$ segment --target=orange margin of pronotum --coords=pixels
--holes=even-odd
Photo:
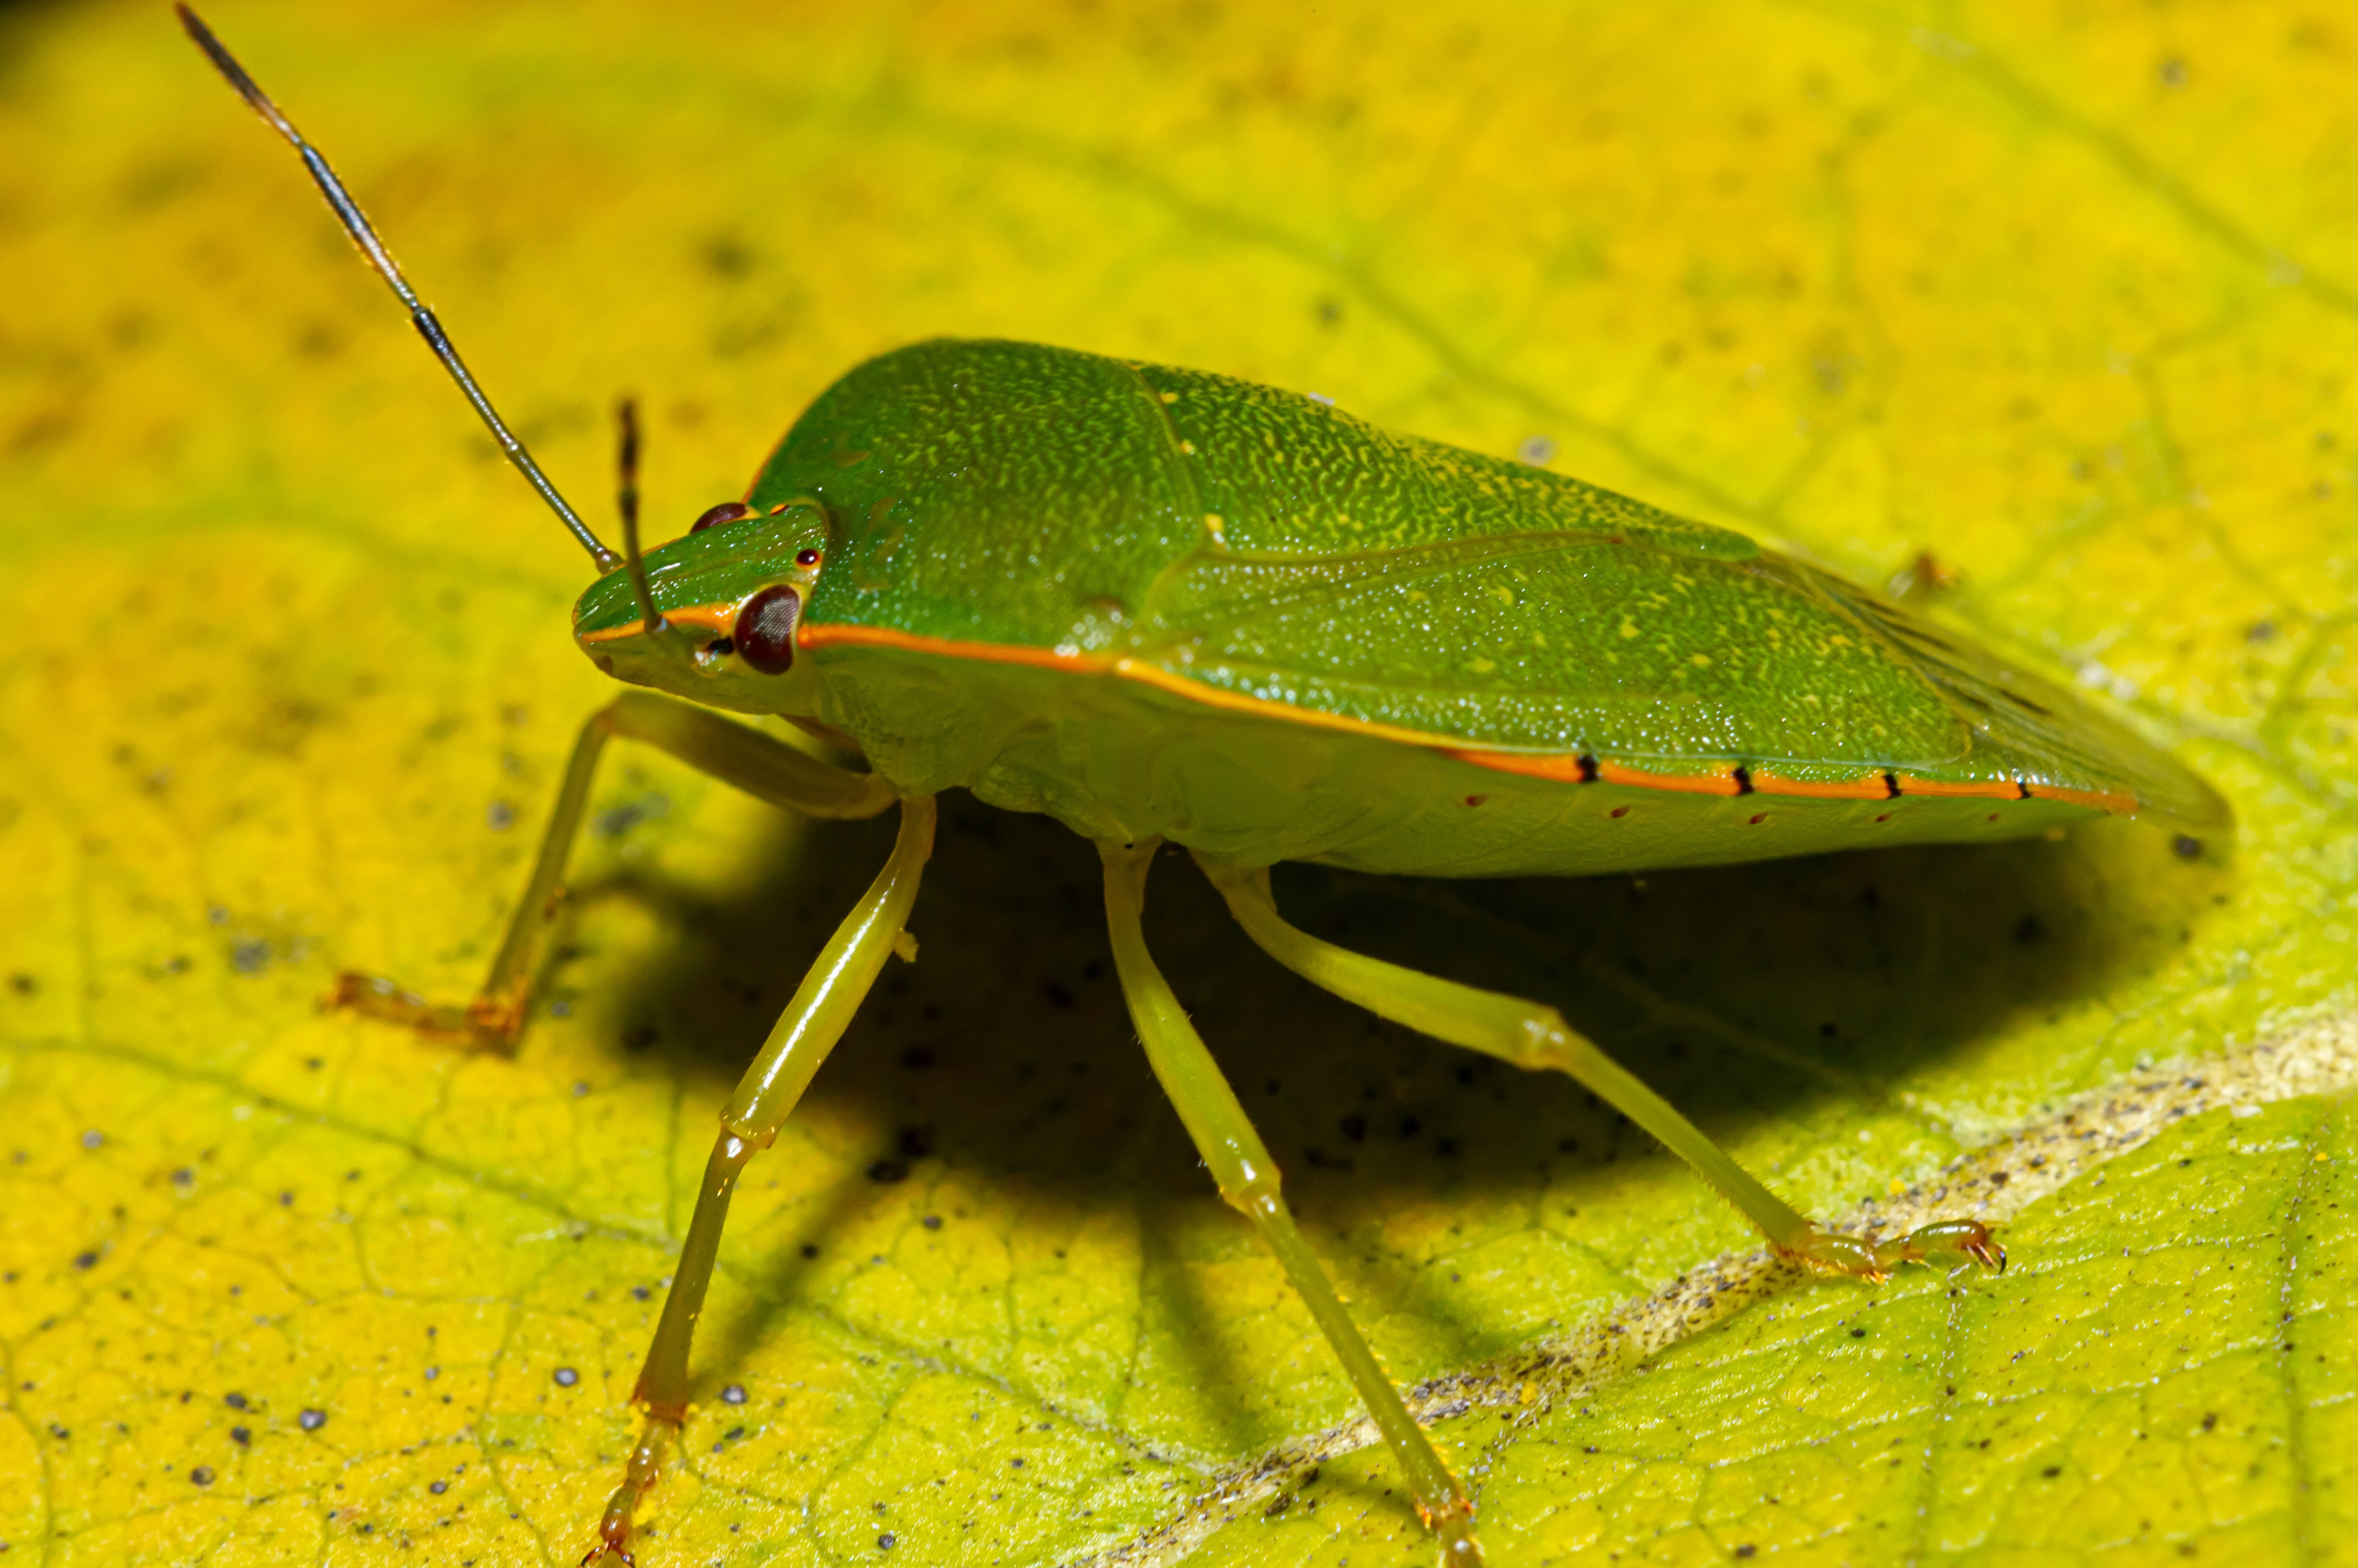
[[[1768,769],[1725,764],[1689,773],[1660,773],[1581,754],[1504,752],[1463,748],[1455,739],[1216,688],[1129,656],[924,636],[890,628],[806,622],[796,629],[796,646],[808,649],[835,645],[886,647],[957,659],[1022,665],[1076,674],[1106,674],[1152,687],[1202,705],[1437,750],[1469,764],[1498,772],[1575,783],[1593,781],[1676,793],[1733,796],[1748,793],[1810,798],[1874,800],[1902,796],[1956,796],[2000,799],[2044,798],[2116,815],[2135,815],[2139,806],[2133,794],[2078,789],[2018,781],[1945,781],[1877,770],[1845,780],[1818,781],[1785,778]],[[665,611],[665,620],[728,633],[737,607],[719,602]],[[584,644],[639,633],[637,622],[579,635]]]

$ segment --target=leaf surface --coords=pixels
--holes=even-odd
[[[2352,1127],[2338,1076],[2358,874],[2358,243],[2348,117],[2357,34],[2322,10],[1857,6],[1063,10],[224,4],[208,17],[343,172],[526,440],[593,519],[611,483],[611,402],[633,390],[650,416],[646,508],[660,535],[736,493],[798,409],[862,357],[942,331],[1063,343],[1318,392],[1383,427],[1532,459],[1872,580],[1944,581],[1928,613],[2125,713],[2231,796],[2238,829],[2194,842],[2118,823],[2050,840],[1568,882],[1410,885],[1293,869],[1277,892],[1305,927],[1439,972],[1553,1001],[1787,1195],[1827,1215],[1940,1181],[1949,1162],[2149,1078],[2194,1079],[2288,1027],[2310,1069],[2212,1104],[2018,1209],[2005,1276],[1761,1284],[1736,1217],[1586,1096],[1368,1022],[1261,959],[1182,859],[1155,878],[1148,935],[1280,1161],[1308,1234],[1392,1372],[1456,1411],[1433,1430],[1477,1490],[1493,1561],[2344,1562],[2353,1551]],[[490,958],[579,723],[608,689],[565,636],[584,562],[481,437],[287,157],[151,5],[92,3],[0,15],[0,514],[16,654],[0,678],[0,1075],[1,1541],[49,1564],[575,1561],[636,1429],[626,1401],[730,1083],[887,847],[889,826],[801,825],[636,752],[601,777],[539,1011],[514,1060],[460,1054],[315,1005],[346,965],[462,998]],[[655,1497],[641,1563],[1419,1562],[1431,1553],[1302,1309],[1208,1184],[1137,1055],[1104,952],[1094,853],[1060,828],[953,801],[913,927],[918,937],[740,1195],[699,1343],[685,1460]],[[1574,1354],[1628,1325],[1651,1358]]]

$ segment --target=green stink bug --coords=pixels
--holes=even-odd
[[[897,942],[932,841],[932,795],[962,786],[995,806],[1052,815],[1100,845],[1117,968],[1151,1060],[1223,1190],[1276,1251],[1383,1431],[1449,1561],[1475,1561],[1470,1503],[1406,1412],[1293,1226],[1273,1163],[1147,954],[1139,922],[1149,853],[1160,838],[1192,849],[1255,942],[1318,985],[1444,1040],[1577,1076],[1687,1158],[1788,1253],[1862,1276],[1931,1254],[2003,1260],[1979,1225],[1954,1220],[1879,1245],[1820,1231],[1761,1188],[1671,1109],[1541,1006],[1422,976],[1313,940],[1279,917],[1266,873],[1281,859],[1422,874],[1585,873],[1906,842],[2006,838],[2106,812],[2212,825],[2224,809],[2203,784],[2068,695],[1986,657],[1891,604],[1746,540],[1533,470],[1376,431],[1323,404],[1215,376],[1019,343],[921,343],[851,371],[801,417],[741,502],[713,509],[687,536],[642,556],[631,506],[619,557],[580,523],[505,430],[326,165],[190,16],[189,28],[253,104],[299,148],[339,214],[517,463],[590,551],[602,574],[577,607],[576,640],[610,675],[673,697],[625,693],[586,727],[528,890],[481,996],[467,1010],[433,1008],[361,979],[347,993],[368,1011],[508,1042],[522,1027],[532,953],[607,738],[629,734],[761,795],[813,815],[855,817],[902,806],[900,839],[882,875],[820,957],[731,1101],[639,1390],[649,1421],[593,1549],[621,1552],[684,1406],[689,1343],[735,1182],[780,1126]],[[710,713],[712,708],[795,719],[867,759],[868,773],[831,768]]]

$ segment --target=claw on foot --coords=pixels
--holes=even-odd
[[[1422,1521],[1437,1535],[1440,1547],[1440,1568],[1483,1568],[1484,1558],[1474,1530],[1475,1508],[1471,1500],[1462,1496],[1454,1497],[1446,1507],[1433,1509],[1419,1504],[1418,1511]]]
[[[385,978],[350,971],[340,973],[334,990],[320,1003],[324,1011],[350,1010],[367,1017],[409,1028],[429,1036],[459,1039],[487,1049],[504,1050],[512,1046],[523,1022],[523,1007],[512,999],[480,998],[465,1006],[435,1003]]]
[[[1779,1249],[1812,1267],[1877,1281],[1887,1279],[1895,1269],[1906,1263],[1934,1263],[1947,1257],[1969,1260],[2002,1273],[2006,1260],[2005,1250],[1980,1220],[1955,1219],[1934,1222],[1891,1240],[1876,1243],[1858,1238],[1815,1228],[1797,1246]]]
[[[1974,1220],[1955,1219],[1934,1222],[1894,1240],[1878,1245],[1877,1251],[1879,1260],[1892,1265],[1903,1262],[1931,1262],[1943,1256],[1961,1256],[1996,1272],[2004,1272],[2007,1255],[1985,1225]]]
[[[589,1568],[611,1554],[628,1568],[635,1568],[635,1559],[620,1542],[605,1540],[601,1532],[600,1541],[587,1552],[580,1561],[579,1568]]]

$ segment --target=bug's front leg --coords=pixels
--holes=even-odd
[[[1120,982],[1152,1069],[1213,1174],[1224,1200],[1252,1221],[1314,1319],[1403,1472],[1421,1519],[1440,1539],[1442,1568],[1479,1568],[1483,1559],[1474,1529],[1474,1505],[1416,1422],[1352,1321],[1301,1235],[1280,1192],[1280,1174],[1243,1108],[1145,947],[1141,924],[1145,878],[1159,838],[1134,845],[1101,843],[1109,923]]]
[[[1278,961],[1328,991],[1412,1029],[1533,1069],[1556,1069],[1570,1075],[1680,1155],[1758,1227],[1776,1251],[1813,1267],[1873,1280],[1882,1280],[1901,1263],[1969,1260],[2002,1271],[2006,1254],[1982,1222],[1967,1219],[1941,1220],[1884,1243],[1825,1230],[1779,1199],[1671,1105],[1567,1024],[1552,1007],[1422,974],[1321,942],[1284,922],[1274,905],[1266,868],[1239,868],[1198,855],[1200,864],[1252,939]]]
[[[687,1410],[689,1353],[735,1185],[751,1157],[772,1143],[814,1075],[842,1033],[901,936],[933,843],[936,808],[931,797],[906,798],[893,851],[863,898],[824,946],[721,1114],[719,1130],[656,1331],[632,1398],[646,1411],[645,1427],[601,1516],[597,1542],[583,1559],[585,1565],[611,1553],[631,1563],[628,1543],[636,1508],[660,1475],[664,1451],[676,1441]]]
[[[493,1049],[509,1048],[522,1030],[540,942],[561,897],[565,869],[584,817],[598,762],[609,740],[620,736],[651,744],[708,774],[776,805],[816,817],[851,818],[877,816],[896,798],[880,778],[831,766],[737,722],[668,697],[633,691],[618,697],[583,723],[525,891],[511,917],[503,942],[478,995],[466,1004],[436,1004],[384,978],[352,971],[341,973],[327,1004]]]

